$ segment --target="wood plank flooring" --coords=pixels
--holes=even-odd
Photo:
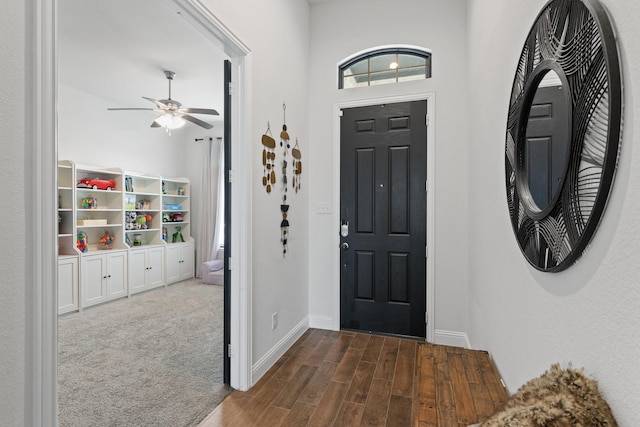
[[[238,426],[318,426],[461,427],[486,420],[506,400],[506,393],[500,381],[495,368],[487,353],[452,347],[427,344],[412,340],[343,331],[339,332],[310,329],[296,342],[274,366],[247,392],[234,391],[201,423],[199,427]]]

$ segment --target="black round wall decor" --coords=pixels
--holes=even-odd
[[[616,169],[622,121],[622,83],[616,42],[611,24],[605,11],[597,0],[551,0],[544,7],[533,24],[522,50],[513,82],[507,124],[505,155],[507,200],[514,233],[524,256],[532,266],[541,271],[556,272],[564,270],[578,259],[590,241],[604,212]]]

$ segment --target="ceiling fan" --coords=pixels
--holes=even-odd
[[[171,83],[176,74],[168,70],[164,72],[169,84],[169,94],[167,99],[158,100],[142,96],[142,98],[155,103],[155,108],[108,108],[108,110],[144,110],[155,111],[162,114],[152,122],[151,127],[163,127],[167,131],[181,127],[188,121],[209,130],[214,126],[189,114],[199,114],[220,115],[215,109],[191,108],[183,107],[181,103],[171,98]]]

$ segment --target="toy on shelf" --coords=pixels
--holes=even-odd
[[[107,230],[101,238],[100,237],[100,242],[102,245],[101,249],[112,249],[113,240],[114,240],[108,230]]]
[[[84,253],[88,252],[88,239],[86,233],[83,231],[79,231],[77,234],[77,247],[80,252]]]
[[[167,213],[163,213],[162,217],[162,221],[165,222],[170,222],[170,215]]]
[[[182,213],[174,213],[170,215],[170,218],[171,222],[182,222],[184,221],[184,217]]]
[[[165,203],[164,205],[164,209],[167,210],[182,210],[182,205],[180,204]]]
[[[140,234],[136,234],[134,235],[133,246],[142,246],[142,235]]]
[[[141,200],[141,201],[136,203],[136,209],[143,210],[149,210],[151,205],[149,200]]]
[[[178,188],[177,192],[179,196],[184,196],[185,194],[185,188],[181,186],[181,187]]]
[[[163,180],[162,185],[162,194],[167,194],[166,191],[165,187],[165,183]]]
[[[77,181],[77,188],[90,188],[98,190],[106,190],[111,191],[109,190],[115,189],[115,181],[112,179],[90,178],[84,178]]]
[[[181,227],[177,225],[175,233],[173,233],[172,237],[172,241],[173,243],[180,242],[184,242],[184,239],[181,231]]]
[[[146,229],[148,228],[147,224],[147,220],[145,215],[137,215],[136,219],[135,220],[135,226],[134,228],[138,230],[141,229]]]
[[[137,216],[136,212],[132,211],[128,211],[125,215],[125,229],[128,230],[133,230],[135,227],[135,223]]]
[[[97,209],[98,205],[96,198],[92,196],[86,196],[88,197],[83,198],[81,202],[81,204],[83,209]]]
[[[167,242],[168,236],[167,228],[163,227],[162,230],[162,240],[166,242]]]

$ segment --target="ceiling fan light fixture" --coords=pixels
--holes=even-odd
[[[155,120],[158,124],[168,130],[171,130],[179,128],[185,125],[186,121],[181,115],[168,112],[166,112],[159,117]]]

